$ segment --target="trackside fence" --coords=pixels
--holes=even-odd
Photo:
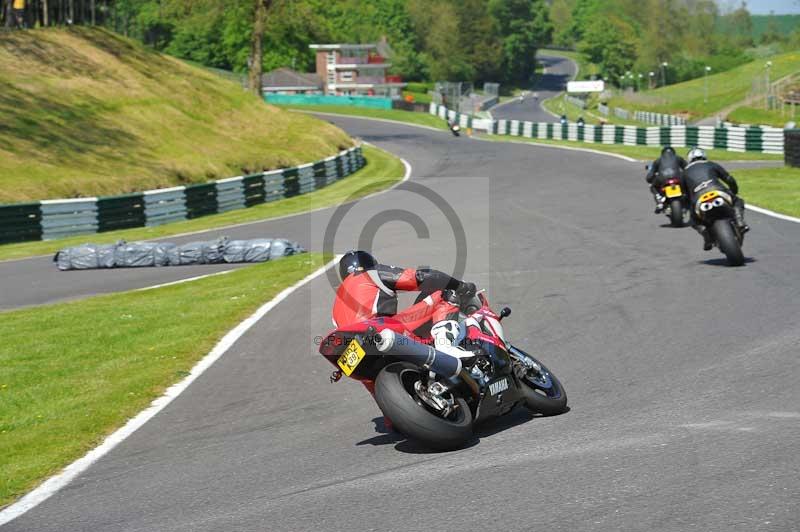
[[[362,148],[358,146],[320,161],[295,167],[229,178],[207,183],[154,190],[111,197],[46,200],[38,202],[6,205],[0,205],[0,244],[37,240],[48,240],[70,236],[146,226],[153,226],[225,212],[304,194],[322,188],[354,173],[365,165]]]
[[[456,117],[460,122],[471,123],[473,128],[497,135],[504,135],[543,139],[551,139],[590,143],[656,147],[668,145],[676,147],[699,147],[707,149],[720,149],[737,152],[754,152],[778,154],[784,154],[784,133],[783,129],[764,127],[747,127],[677,126],[647,127],[612,125],[603,126],[553,123],[541,123],[513,120],[474,120],[431,103],[430,113],[442,117]]]

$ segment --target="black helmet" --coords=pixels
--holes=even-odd
[[[357,250],[355,251],[350,251],[344,254],[339,263],[339,268],[340,278],[343,280],[349,275],[355,272],[370,270],[377,268],[377,261],[372,255],[364,251]]]
[[[669,146],[665,146],[662,150],[662,155],[668,152],[671,152],[673,155],[676,154],[676,153],[673,147]]]

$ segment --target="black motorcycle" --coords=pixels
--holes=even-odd
[[[742,249],[744,235],[735,222],[733,199],[729,193],[721,190],[711,190],[702,194],[695,202],[695,213],[708,230],[713,242],[725,255],[729,264],[733,266],[740,266],[744,264],[744,257]]]

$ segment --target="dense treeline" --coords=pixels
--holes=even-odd
[[[21,12],[28,27],[58,24],[101,24],[142,41],[159,50],[209,66],[241,72],[249,71],[261,39],[254,38],[254,27],[263,29],[262,64],[264,71],[287,65],[301,71],[314,70],[314,56],[308,45],[312,43],[349,42],[376,42],[385,36],[393,50],[394,72],[409,80],[458,80],[521,83],[531,78],[535,68],[534,56],[537,48],[550,43],[579,50],[598,68],[597,74],[615,84],[624,84],[622,77],[635,72],[637,83],[675,82],[704,75],[707,66],[717,73],[751,60],[746,51],[756,44],[770,43],[788,48],[800,48],[800,31],[788,36],[773,22],[757,33],[745,4],[723,14],[717,0],[224,0],[2,0],[2,22],[10,26]],[[264,5],[264,19],[257,25],[255,12]],[[24,11],[11,12],[14,4],[25,4]]]
[[[552,29],[548,17],[548,6],[546,0],[276,0],[271,3],[265,22],[262,63],[265,70],[286,66],[302,70],[314,70],[314,57],[308,45],[312,43],[341,42],[375,42],[385,36],[393,51],[394,71],[409,80],[437,79],[515,82],[529,80],[535,68],[534,58],[537,47],[550,42]],[[97,4],[96,15],[98,21],[126,35],[140,39],[159,50],[211,66],[243,72],[248,70],[257,1],[250,0],[54,0],[29,0],[29,25],[44,24],[41,15],[43,3]],[[49,23],[64,23],[61,17]]]
[[[394,52],[395,72],[410,80],[442,79],[520,81],[529,78],[534,68],[533,58],[537,47],[549,42],[551,35],[547,5],[544,0],[276,0],[272,5],[265,25],[263,66],[266,70],[287,65],[300,70],[314,70],[314,57],[308,45],[312,43],[339,42],[375,42],[385,36]],[[117,2],[125,23],[117,30],[141,38],[158,49],[212,66],[240,71],[247,70],[253,17],[253,0],[229,0],[223,3],[215,0],[125,0]]]
[[[106,23],[111,12],[110,6],[114,0],[0,0],[0,26],[10,27],[19,25],[25,27],[76,24],[91,24]]]
[[[600,74],[613,83],[620,84],[623,76],[630,72],[643,74],[645,83],[675,82],[702,76],[707,66],[714,72],[720,72],[751,60],[747,52],[753,45],[773,42],[784,44],[787,48],[800,47],[800,32],[789,37],[773,28],[760,34],[760,43],[754,41],[753,22],[744,2],[725,14],[716,0],[553,0],[549,12],[555,30],[553,36],[555,44],[576,49],[586,55],[591,62],[599,66]],[[662,74],[661,65],[668,63]]]

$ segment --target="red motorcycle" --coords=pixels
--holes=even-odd
[[[482,292],[458,299],[454,292],[434,292],[430,297],[457,302],[460,312],[458,328],[453,337],[464,351],[462,356],[453,356],[437,349],[432,340],[413,334],[430,327],[430,304],[418,299],[418,303],[394,317],[377,317],[336,329],[325,338],[318,351],[337,368],[330,379],[335,382],[343,375],[361,381],[372,392],[380,409],[398,431],[426,447],[437,450],[449,450],[461,447],[473,439],[473,428],[477,423],[509,413],[516,405],[523,405],[533,412],[547,416],[561,414],[567,410],[567,396],[559,380],[537,359],[506,341],[501,321],[512,313],[507,306],[497,315]]]

